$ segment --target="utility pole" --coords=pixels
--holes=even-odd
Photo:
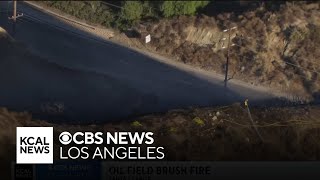
[[[229,29],[228,34],[228,38],[227,53],[226,68],[225,74],[224,87],[227,88],[228,75],[229,63],[229,54],[230,50],[229,52],[230,47],[230,43],[231,33],[229,32],[231,32]]]
[[[16,23],[17,13],[17,0],[13,0],[13,16],[12,16],[14,23]]]
[[[233,28],[229,28],[222,31],[224,32],[228,32],[228,38],[227,53],[226,66],[224,83],[224,87],[227,88],[228,75],[229,63],[229,58],[230,52],[229,54],[230,46],[233,46],[229,44],[231,43],[231,30],[233,30],[237,28],[238,27],[231,27]],[[222,39],[225,40],[225,38]],[[224,46],[223,48],[225,48]]]
[[[9,16],[8,19],[13,21],[13,28],[12,26],[13,30],[13,35],[15,34],[16,24],[17,17],[18,18],[23,16],[23,12],[22,14],[18,14],[17,16],[17,0],[12,0],[13,2],[13,14],[10,18]]]

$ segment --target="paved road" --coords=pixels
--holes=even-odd
[[[63,102],[65,107],[64,114],[53,119],[71,121],[77,120],[86,122],[92,119],[99,121],[125,117],[139,113],[145,113],[165,111],[169,109],[196,106],[221,105],[243,100],[248,97],[252,101],[262,101],[275,97],[270,94],[230,82],[229,90],[223,89],[223,82],[221,78],[195,72],[187,72],[165,64],[146,56],[112,43],[93,40],[84,37],[93,37],[62,22],[59,24],[63,29],[37,20],[27,15],[37,14],[49,20],[55,18],[20,3],[18,9],[26,14],[18,23],[16,28],[15,39],[24,43],[33,53],[38,55],[42,59],[24,61],[24,59],[20,59],[11,63],[10,62],[2,63],[0,70],[3,74],[0,92],[5,98],[0,99],[0,105],[19,110],[23,109],[31,111],[44,117],[40,107],[44,102]],[[11,26],[7,19],[6,14],[2,13],[0,17],[0,25],[10,31]],[[23,89],[18,89],[14,87],[21,87],[20,83],[27,80],[33,83],[24,83]],[[0,2],[0,6],[4,7],[4,2]],[[20,102],[17,97],[26,100]]]

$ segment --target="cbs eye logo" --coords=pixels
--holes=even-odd
[[[72,140],[72,135],[68,132],[62,132],[59,137],[59,140],[61,144],[66,145],[70,144]]]

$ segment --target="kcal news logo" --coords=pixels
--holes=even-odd
[[[16,160],[17,164],[53,164],[53,127],[17,127],[16,130]]]

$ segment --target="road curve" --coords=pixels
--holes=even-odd
[[[185,108],[191,106],[208,106],[228,104],[248,98],[252,101],[258,102],[274,98],[272,94],[242,85],[236,84],[230,81],[228,90],[224,89],[221,77],[212,76],[195,71],[185,71],[161,62],[127,48],[102,40],[97,41],[92,35],[70,26],[64,22],[60,22],[58,27],[52,24],[44,22],[43,18],[59,20],[49,15],[34,9],[24,4],[19,4],[19,9],[26,15],[18,21],[14,38],[23,43],[35,54],[41,58],[34,57],[28,60],[20,59],[13,61],[0,61],[1,80],[0,99],[0,105],[19,110],[28,110],[42,117],[52,118],[56,121],[81,122],[113,120],[139,114],[164,111],[175,108]],[[63,113],[58,116],[49,114],[40,109],[45,102],[63,102],[65,108]],[[0,17],[0,25],[10,31],[11,26],[7,19],[6,14],[2,13]]]

